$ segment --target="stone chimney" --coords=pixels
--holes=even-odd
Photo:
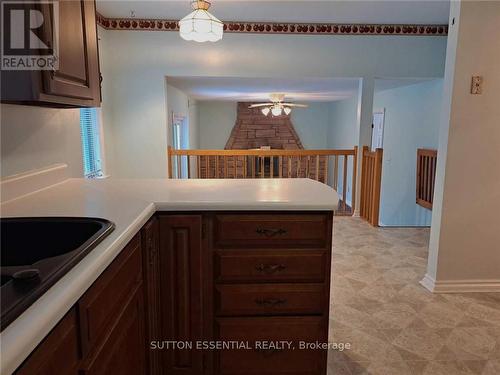
[[[237,119],[229,138],[224,149],[253,149],[268,146],[274,149],[302,149],[304,148],[294,128],[289,115],[273,116],[269,113],[268,116],[263,115],[259,107],[250,109],[249,106],[255,103],[247,102],[237,102]]]

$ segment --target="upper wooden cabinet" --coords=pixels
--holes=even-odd
[[[96,22],[95,11],[95,2],[87,0],[59,0],[58,35],[59,45],[57,58],[59,65],[57,70],[27,71],[2,71],[1,94],[2,102],[6,103],[40,105],[55,107],[95,107],[100,106],[100,79]],[[38,34],[39,38],[49,46],[52,42],[56,28],[56,20],[45,3],[40,3],[40,10],[44,17],[44,22]]]

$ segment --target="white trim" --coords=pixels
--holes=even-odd
[[[50,166],[34,170],[29,171],[19,174],[6,177],[0,180],[1,200],[2,203],[16,199],[64,181],[69,178],[68,165],[66,164],[55,164]]]
[[[433,292],[434,292],[435,279],[430,276],[431,275],[426,274],[422,280],[421,279],[420,284],[430,291]]]
[[[437,281],[427,274],[420,282],[424,287],[434,293],[456,293],[479,292],[500,292],[500,279],[489,279],[483,280],[479,279],[463,280],[453,280]]]

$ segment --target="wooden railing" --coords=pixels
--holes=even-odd
[[[341,150],[281,150],[277,149],[265,150],[261,149],[249,150],[179,150],[168,147],[168,178],[214,178],[218,179],[235,178],[310,178],[332,186],[340,194],[339,212],[346,214],[354,213],[356,184],[356,172],[357,148]],[[349,195],[353,195],[349,203]]]
[[[373,152],[369,150],[368,146],[364,146],[362,154],[362,165],[361,188],[360,216],[374,226],[378,226],[379,220],[380,195],[381,187],[382,158],[383,154],[383,149],[378,148]]]
[[[427,149],[417,149],[417,165],[416,188],[416,203],[428,209],[432,209],[435,180],[437,161],[437,150]]]

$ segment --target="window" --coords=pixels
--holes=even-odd
[[[98,115],[96,108],[82,108],[80,111],[80,121],[82,145],[84,176],[87,178],[95,178],[103,176],[102,168],[101,155],[100,129]]]

